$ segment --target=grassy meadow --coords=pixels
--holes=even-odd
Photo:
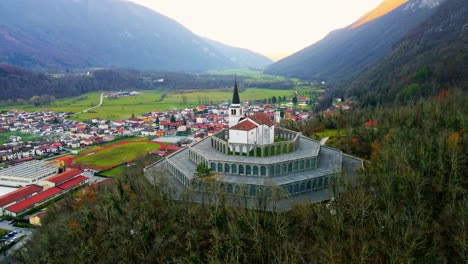
[[[232,89],[211,89],[208,90],[181,91],[177,93],[168,92],[156,90],[141,90],[141,94],[137,96],[122,97],[116,98],[104,98],[103,105],[93,109],[85,113],[78,113],[98,104],[101,92],[95,92],[84,94],[80,96],[72,98],[60,99],[51,104],[46,106],[36,107],[29,105],[19,106],[15,108],[27,111],[50,110],[57,112],[72,112],[77,113],[72,119],[81,121],[93,118],[99,118],[113,120],[130,118],[132,114],[138,115],[155,110],[160,111],[175,109],[181,109],[187,107],[195,107],[201,104],[219,103],[220,102],[230,100],[232,96]],[[260,100],[274,96],[285,96],[289,99],[293,96],[294,90],[281,90],[254,88],[248,88],[240,92],[241,100]],[[311,90],[316,88],[307,88]]]
[[[149,142],[140,142],[136,141],[121,145],[99,151],[99,149],[95,148],[93,149],[98,152],[90,152],[86,155],[77,158],[72,162],[76,165],[84,167],[93,168],[114,166],[143,156],[149,152],[160,148],[160,145]]]

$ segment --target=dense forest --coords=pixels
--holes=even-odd
[[[94,91],[126,90],[139,89],[165,89],[169,90],[202,89],[215,89],[229,87],[233,87],[234,75],[224,75],[196,74],[176,72],[149,72],[120,69],[104,69],[81,73],[49,74],[37,71],[32,71],[6,65],[0,65],[0,105],[5,106],[18,104],[35,96],[47,96],[56,98],[71,97]],[[288,89],[293,87],[292,81],[280,79],[276,81],[266,80],[255,80],[243,81],[249,77],[239,75],[238,80],[243,87],[251,87],[277,89]]]
[[[137,171],[128,170],[125,177],[117,178],[108,188],[75,192],[50,209],[42,227],[37,230],[34,240],[15,256],[18,261],[24,263],[414,263],[466,263],[468,252],[468,189],[467,168],[468,139],[467,132],[468,110],[466,91],[450,90],[439,95],[397,108],[377,108],[355,111],[347,129],[352,132],[355,124],[362,127],[362,120],[373,120],[378,126],[371,128],[373,136],[369,161],[356,184],[339,186],[344,190],[329,203],[298,205],[288,212],[266,212],[226,206],[221,196],[218,203],[198,205],[185,201],[174,201],[166,185],[152,185]]]
[[[429,19],[408,33],[385,58],[366,70],[360,73],[357,78],[353,78],[341,85],[344,89],[347,96],[355,96],[361,105],[372,105],[407,102],[425,96],[436,95],[442,90],[452,87],[458,87],[464,89],[468,86],[468,77],[467,73],[468,61],[468,15],[468,6],[464,0],[448,0],[443,3]]]

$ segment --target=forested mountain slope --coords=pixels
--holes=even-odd
[[[401,40],[404,35],[409,31],[414,28],[426,19],[435,11],[442,0],[410,0],[384,15],[367,22],[363,24],[359,24],[360,20],[346,28],[333,31],[320,41],[292,55],[273,64],[266,69],[266,73],[292,76],[310,80],[325,80],[331,83],[351,78],[365,68],[379,60],[389,52],[394,44]],[[393,0],[400,2],[402,0]]]
[[[221,52],[209,45],[206,41],[175,21],[145,7],[123,0],[40,0],[1,0],[0,5],[0,62],[27,68],[58,69],[67,69],[97,67],[122,67],[139,69],[195,71],[239,67],[239,65],[229,59]]]
[[[468,6],[466,0],[448,0],[439,7],[435,14],[422,24],[408,33],[401,42],[399,42],[390,54],[373,66],[361,73],[356,78],[342,84],[348,96],[356,96],[363,105],[393,102],[394,100],[403,101],[416,99],[422,96],[434,95],[440,91],[451,87],[468,88]]]

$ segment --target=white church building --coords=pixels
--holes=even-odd
[[[243,110],[240,103],[237,82],[235,84],[233,98],[229,111],[229,136],[228,143],[235,143],[249,144],[264,145],[274,143],[275,121],[271,120],[265,113],[257,113],[252,116],[243,116]],[[231,146],[231,151],[234,151]],[[237,148],[236,152],[239,152]]]

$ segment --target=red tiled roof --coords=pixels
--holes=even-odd
[[[73,169],[59,174],[46,179],[46,180],[54,183],[57,185],[62,183],[68,180],[73,178],[78,175],[82,173],[82,170],[77,169]]]
[[[75,187],[75,186],[88,180],[89,180],[89,178],[84,176],[78,176],[74,178],[59,185],[57,187],[62,189],[65,190]]]
[[[257,123],[261,125],[266,125],[271,127],[271,126],[275,125],[275,123],[267,114],[263,113],[257,113],[250,117],[250,119],[251,119]]]
[[[248,120],[246,120],[232,127],[230,129],[237,130],[249,131],[257,127],[258,126]]]
[[[375,121],[371,120],[367,121],[369,122],[365,122],[364,126],[367,127],[377,127],[377,123]]]
[[[7,210],[14,213],[18,213],[23,211],[33,206],[38,203],[42,202],[58,194],[64,190],[61,189],[56,187],[52,187],[38,194],[32,196],[8,207],[5,209]]]
[[[2,207],[11,203],[22,199],[34,193],[42,191],[42,187],[35,185],[30,185],[23,187],[2,196],[0,196],[0,207]]]

